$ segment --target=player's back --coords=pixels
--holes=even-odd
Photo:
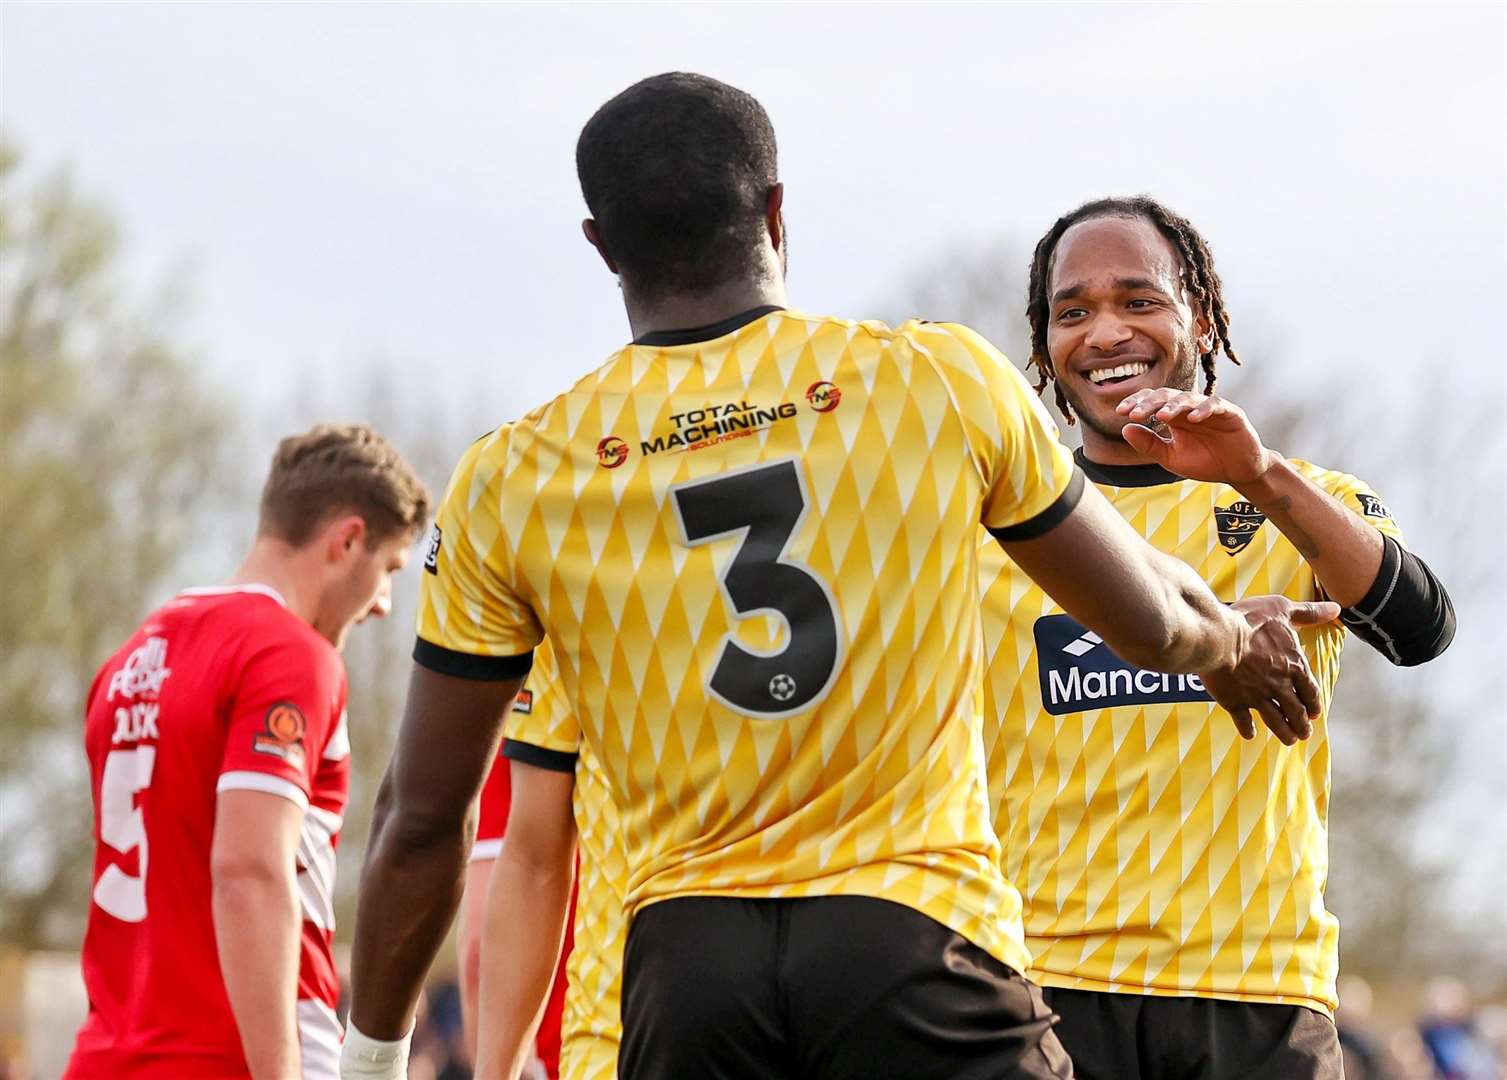
[[[218,790],[240,787],[336,807],[344,792],[309,790],[305,755],[320,757],[331,729],[317,717],[343,708],[344,672],[334,648],[285,608],[275,593],[258,585],[184,592],[153,613],[101,669],[90,691],[84,731],[95,805],[96,864],[82,963],[91,1012],[81,1029],[67,1076],[223,1077],[245,1075],[245,1064],[218,962],[212,911],[211,852]],[[256,696],[267,688],[247,686],[248,671],[288,669],[289,682],[305,688],[319,708],[291,696],[271,707]],[[310,943],[306,932],[304,977],[308,977]]]
[[[977,336],[959,327],[859,323],[774,310],[733,325],[641,339],[552,403],[472,447],[453,480],[419,627],[425,642],[458,653],[521,654],[547,630],[578,722],[603,765],[620,811],[629,872],[628,910],[676,896],[802,897],[858,894],[896,901],[927,914],[1018,968],[1027,962],[1019,942],[1018,901],[999,873],[985,806],[976,699],[980,663],[974,537],[979,521],[1005,529],[1051,508],[1070,483],[1073,467],[1020,376]]]

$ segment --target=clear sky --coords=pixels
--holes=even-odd
[[[955,254],[1004,240],[1017,244],[1019,265],[1053,218],[1087,197],[1149,191],[1189,216],[1214,243],[1237,324],[1281,348],[1243,377],[1271,379],[1322,417],[1327,392],[1373,417],[1339,464],[1361,475],[1396,468],[1390,416],[1475,417],[1481,458],[1440,464],[1420,444],[1414,472],[1387,488],[1417,547],[1426,554],[1473,526],[1476,551],[1501,550],[1507,211],[1503,6],[1003,5],[147,5],[9,4],[3,10],[3,123],[36,167],[71,163],[80,185],[120,215],[135,289],[186,266],[195,296],[189,328],[215,378],[266,403],[312,371],[335,390],[374,357],[466,413],[503,421],[550,397],[628,336],[614,284],[580,236],[574,138],[594,107],[637,78],[671,68],[703,71],[753,92],[771,112],[780,140],[795,305],[819,313],[869,316]],[[1476,822],[1472,799],[1504,801],[1502,575],[1461,602],[1473,620],[1432,678],[1451,692],[1471,773],[1446,821],[1454,828]],[[1452,500],[1409,506],[1392,494],[1432,486],[1442,474]]]

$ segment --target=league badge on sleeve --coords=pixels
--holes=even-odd
[[[425,570],[432,574],[437,574],[438,558],[441,546],[442,534],[439,524],[435,523],[432,527],[428,547],[423,564]]]
[[[1227,508],[1216,508],[1215,515],[1219,539],[1224,551],[1233,556],[1247,547],[1266,518],[1252,503],[1238,500]]]
[[[1356,498],[1364,515],[1368,517],[1380,519],[1391,519],[1393,514],[1383,501],[1373,494],[1365,493],[1357,493]]]
[[[264,730],[253,737],[253,750],[279,757],[295,768],[301,768],[304,760],[304,749],[303,742],[306,729],[306,720],[298,706],[291,702],[285,701],[271,705],[264,717]]]

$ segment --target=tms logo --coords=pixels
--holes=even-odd
[[[629,452],[629,448],[626,442],[618,437],[609,435],[603,438],[598,442],[595,452],[602,467],[609,469],[614,469],[622,465],[626,460]]]
[[[1213,702],[1197,675],[1175,675],[1140,669],[1118,658],[1099,636],[1065,614],[1043,616],[1033,625],[1043,706],[1053,716],[1119,706],[1195,701]]]
[[[805,397],[813,410],[820,413],[825,413],[834,410],[840,403],[842,399],[842,392],[838,386],[828,381],[818,381],[811,384],[805,392]]]

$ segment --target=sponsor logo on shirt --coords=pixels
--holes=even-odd
[[[629,451],[629,447],[625,441],[615,436],[610,435],[603,438],[598,442],[595,452],[602,467],[609,469],[614,469],[620,466],[626,461]]]
[[[303,714],[295,703],[284,701],[270,706],[264,717],[264,729],[253,737],[253,749],[258,752],[278,756],[292,766],[301,768],[304,757],[303,740],[307,725]]]
[[[424,561],[424,569],[433,574],[437,574],[438,559],[441,547],[442,535],[439,524],[435,523],[432,527],[427,550]]]
[[[513,712],[525,715],[531,714],[532,710],[533,698],[532,692],[528,689],[521,689],[518,693],[514,701],[513,708]]]
[[[1391,519],[1393,515],[1389,508],[1375,495],[1363,493],[1358,493],[1356,497],[1365,516],[1381,519]]]
[[[745,400],[719,403],[712,403],[700,408],[670,415],[671,430],[651,432],[651,438],[641,441],[641,452],[646,456],[667,452],[695,451],[735,439],[749,437],[780,422],[794,419],[798,414],[797,405],[789,401],[766,405],[756,405]]]
[[[118,695],[128,698],[159,694],[165,680],[171,673],[166,664],[167,640],[161,637],[150,637],[130,654],[122,667],[112,674],[109,681],[106,701],[112,701]]]
[[[1054,716],[1118,706],[1213,700],[1197,675],[1171,674],[1141,669],[1122,660],[1097,635],[1066,614],[1042,616],[1033,624],[1043,708]]]
[[[1216,525],[1220,542],[1225,551],[1231,555],[1237,554],[1248,546],[1265,520],[1265,515],[1249,502],[1238,501],[1225,508],[1215,508]]]
[[[824,413],[834,410],[841,403],[842,393],[838,386],[825,380],[812,383],[806,391],[805,396],[812,409],[817,412]]]

